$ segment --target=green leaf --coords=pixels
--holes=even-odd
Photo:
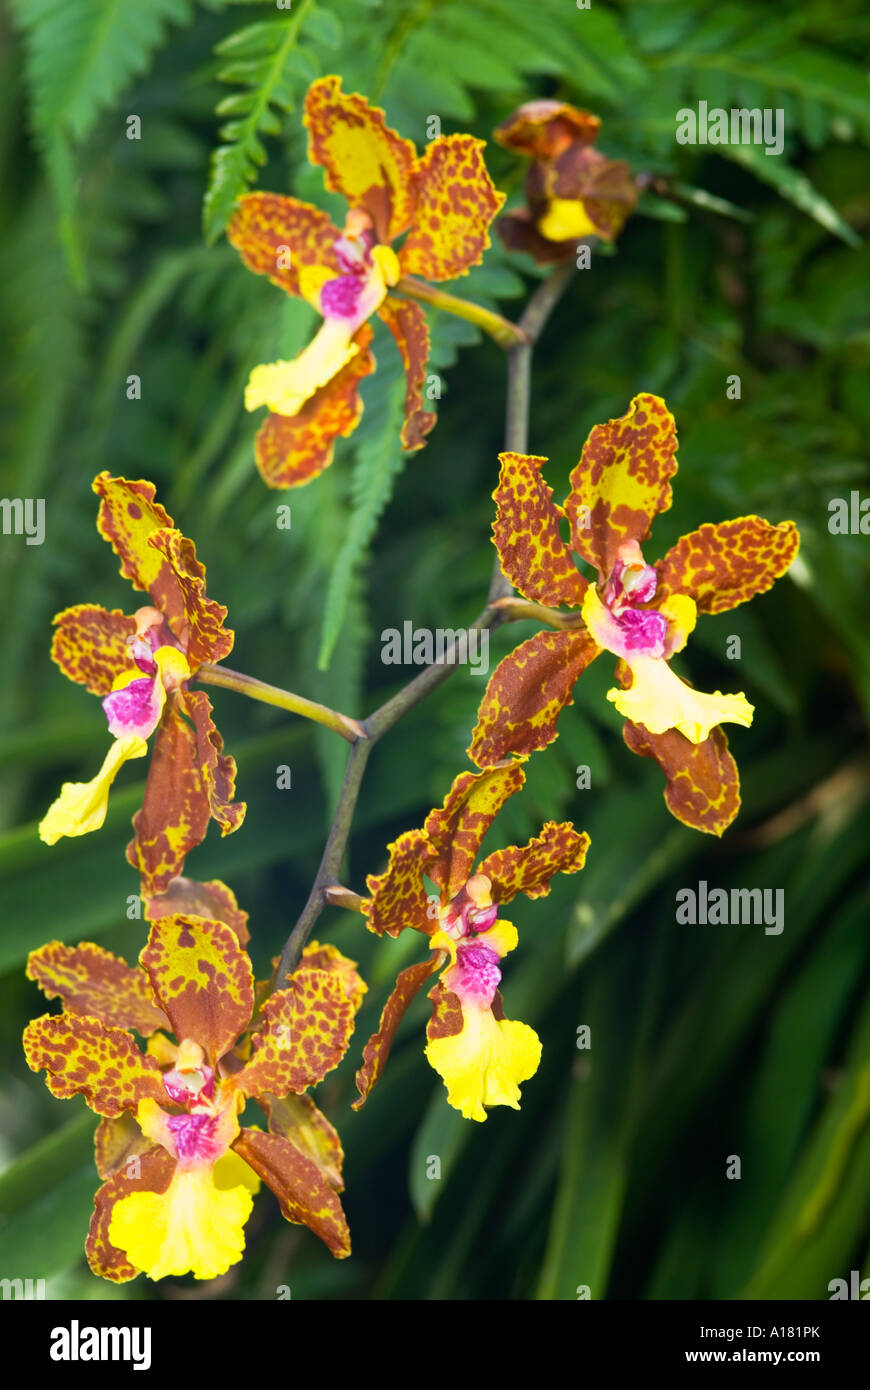
[[[429,1217],[467,1139],[471,1138],[472,1126],[458,1111],[446,1103],[443,1087],[438,1086],[432,1095],[423,1118],[416,1132],[410,1154],[408,1182],[411,1198],[420,1220],[425,1222]],[[439,1163],[437,1174],[432,1175],[431,1162],[436,1157]]]
[[[717,147],[720,154],[747,169],[756,177],[776,188],[780,195],[851,247],[861,245],[861,238],[845,223],[831,203],[814,187],[806,176],[784,162],[782,156],[767,156],[763,150],[753,146],[735,145]]]
[[[849,1277],[848,1263],[855,1251],[859,1217],[870,1209],[870,1004],[866,1003],[850,1044],[849,1055],[837,1090],[828,1100],[795,1177],[786,1189],[757,1270],[739,1297],[776,1299],[829,1298],[828,1283],[834,1277]]]
[[[753,214],[730,201],[710,193],[705,190],[676,180],[672,185],[674,194],[697,207],[746,223],[751,223],[755,220]]]
[[[618,942],[585,994],[581,1021],[589,1027],[589,1048],[577,1050],[568,1085],[561,1171],[536,1298],[548,1300],[576,1298],[578,1286],[587,1286],[592,1300],[604,1299],[628,1180],[629,1166],[649,1056],[648,1040],[654,1004],[663,984],[666,934],[660,930],[650,958],[639,971],[636,953],[628,943]],[[611,1021],[630,1000],[629,1018],[615,1035]]]
[[[97,1118],[85,1109],[17,1158],[0,1177],[0,1211],[5,1276],[23,1278],[50,1278],[74,1264],[82,1257],[96,1190],[100,1181],[93,1161],[93,1139]]]

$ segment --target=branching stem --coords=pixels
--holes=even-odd
[[[373,745],[409,711],[447,678],[455,668],[453,643],[441,660],[428,666],[359,725],[359,735],[353,740],[344,780],[321,862],[307,901],[284,946],[273,984],[277,989],[296,968],[318,916],[329,901],[359,910],[362,899],[340,885],[339,877],[366,764]],[[532,350],[546,322],[573,275],[574,264],[561,265],[534,292],[517,326],[491,315],[510,331],[502,334],[502,345],[509,349],[505,441],[506,451],[527,453]],[[491,631],[510,617],[498,603],[511,595],[511,586],[502,574],[497,556],[486,607],[472,625],[474,629]],[[442,291],[423,286],[424,292],[412,296],[445,308]],[[417,282],[402,281],[397,288],[409,294],[408,284]],[[485,328],[481,318],[462,313]],[[455,301],[470,309],[467,301]]]

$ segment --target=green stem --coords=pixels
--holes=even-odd
[[[225,688],[299,715],[331,729],[353,744],[364,735],[362,726],[355,720],[316,702],[224,667],[206,663],[199,667],[195,679],[201,683]]]
[[[414,277],[402,277],[394,288],[395,295],[419,301],[475,324],[490,335],[502,348],[508,350],[525,341],[522,329],[504,317],[472,301],[462,299]]]
[[[510,595],[495,601],[493,605],[507,622],[534,620],[560,630],[582,627],[583,621],[579,612],[563,613],[559,610],[515,596]]]

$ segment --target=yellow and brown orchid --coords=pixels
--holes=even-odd
[[[146,755],[148,738],[156,733],[142,807],[133,820],[135,835],[127,850],[128,861],[141,873],[143,896],[161,895],[182,869],[187,853],[204,839],[211,818],[219,824],[224,835],[238,828],[244,818],[245,804],[233,801],[236,769],[212,720],[212,706],[205,692],[190,690],[188,684],[202,664],[222,661],[233,647],[233,633],[223,625],[227,609],[205,596],[205,569],[196,557],[195,545],[176,529],[171,518],[156,500],[153,483],[129,480],[103,473],[92,484],[101,499],[96,526],[121,560],[121,574],[150,596],[150,604],[129,615],[90,603],[67,608],[56,617],[51,656],[67,677],[100,696],[114,741],[97,776],[88,783],[66,783],[40,824],[40,837],[50,846],[63,836],[80,836],[103,826],[110,788],[123,762]]]
[[[498,992],[501,959],[518,944],[514,925],[498,917],[498,909],[522,892],[531,899],[546,896],[555,873],[576,873],[583,868],[590,838],[567,823],[546,822],[540,834],[524,845],[494,851],[474,866],[483,839],[505,801],[522,787],[525,775],[519,762],[511,760],[482,773],[462,772],[455,780],[442,806],[431,811],[422,829],[405,832],[390,846],[387,870],[366,880],[371,897],[361,903],[372,932],[394,936],[409,927],[426,936],[432,956],[401,971],[383,1010],[378,1030],[367,1043],[357,1081],[360,1107],[381,1075],[402,1017],[424,984],[439,970],[440,978],[428,994],[434,1009],[427,1030],[426,1058],[446,1083],[449,1103],[467,1118],[485,1121],[487,1106],[506,1105],[519,1110],[520,1084],[536,1073],[541,1053],[540,1041],[529,1025],[505,1018]],[[437,887],[438,897],[427,896],[425,878]]]
[[[63,1012],[34,1019],[24,1031],[25,1056],[32,1070],[46,1069],[48,1088],[60,1099],[80,1094],[101,1119],[95,1137],[95,1161],[103,1184],[97,1192],[86,1252],[93,1273],[123,1283],[143,1272],[153,1279],[190,1272],[198,1279],[216,1278],[242,1257],[245,1225],[261,1179],[274,1191],[286,1220],[308,1226],[339,1259],[350,1254],[349,1234],[340,1201],[342,1150],[337,1134],[305,1092],[338,1064],[348,1047],[364,986],[353,964],[332,947],[310,943],[293,975],[257,1009],[250,961],[232,929],[223,922],[179,913],[154,922],[136,968],[92,943],[69,947],[55,941],[30,954],[27,973],[49,997],[63,1000]],[[248,1098],[255,1098],[267,1118],[268,1130],[239,1125]],[[150,1040],[141,1052],[131,1030]]]
[[[301,296],[323,316],[322,327],[298,358],[255,367],[245,393],[248,411],[267,405],[269,413],[256,439],[256,460],[263,478],[271,487],[288,488],[310,482],[331,463],[336,439],[351,434],[363,412],[358,383],[375,368],[368,320],[376,313],[392,332],[404,364],[407,382],[402,443],[406,451],[422,448],[436,417],[424,409],[422,392],[430,343],[424,311],[402,293],[401,277],[420,276],[429,282],[455,279],[480,262],[489,242],[488,228],[504,200],[492,185],[481,154],[484,142],[466,134],[438,136],[419,157],[413,144],[388,127],[383,113],[359,95],[342,91],[340,77],[328,76],[313,82],[306,96],[304,120],[309,132],[309,160],[325,169],[327,188],[345,197],[349,208],[343,232],[337,229],[323,210],[294,198],[270,193],[244,195],[226,234],[247,265],[293,296]]]
[[[593,236],[608,243],[616,238],[635,205],[638,192],[627,163],[611,160],[594,147],[602,124],[597,116],[559,100],[539,99],[522,105],[493,133],[500,144],[531,159],[525,182],[526,206],[501,217],[497,229],[507,249],[525,251],[542,264],[575,258],[578,242]]]
[[[521,644],[498,665],[485,692],[469,753],[480,768],[498,764],[508,753],[529,754],[556,739],[558,715],[571,701],[575,680],[604,649],[618,656],[616,687],[607,696],[626,719],[624,738],[630,750],[658,761],[667,779],[665,798],[672,815],[695,829],[721,835],[737,814],[740,805],[738,772],[720,724],[727,721],[749,727],[754,711],[743,695],[697,692],[670,669],[669,660],[683,649],[700,613],[723,613],[767,590],[787,571],[798,551],[799,536],[792,521],[774,525],[755,515],[702,527],[682,537],[656,565],[645,564],[641,551],[656,515],[670,508],[677,443],[675,421],[660,398],[645,393],[634,397],[625,416],[593,428],[571,477],[571,492],[561,508],[541,475],[544,457],[502,453],[494,537],[505,576],[531,604],[503,601],[518,616],[541,616],[558,630],[542,632]],[[598,584],[590,583],[575,566],[574,554],[597,570]],[[581,611],[571,616],[554,611],[562,604]],[[571,541],[562,539],[561,524],[567,517]]]

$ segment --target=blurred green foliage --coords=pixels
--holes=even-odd
[[[828,501],[870,488],[865,461],[870,422],[870,193],[867,186],[869,13],[861,3],[618,3],[579,9],[569,0],[329,0],[235,4],[217,0],[13,0],[3,23],[0,149],[5,187],[0,319],[8,354],[1,413],[5,495],[46,498],[46,544],[0,538],[3,628],[0,757],[3,1275],[48,1277],[50,1297],[270,1298],[286,1283],[294,1298],[565,1299],[587,1284],[595,1298],[826,1298],[829,1280],[866,1266],[870,1196],[870,1038],[867,915],[868,537],[829,534]],[[586,872],[514,911],[522,945],[505,970],[506,1008],[541,1032],[545,1058],[517,1113],[498,1111],[479,1127],[453,1113],[422,1055],[423,1000],[407,1018],[384,1079],[360,1115],[350,1113],[354,1066],[397,969],[412,960],[417,939],[376,942],[353,916],[328,913],[318,931],[360,961],[371,988],[352,1052],[317,1097],[343,1133],[354,1258],[337,1265],[306,1230],[285,1226],[268,1194],[257,1202],[244,1263],[212,1287],[179,1280],[112,1288],[90,1276],[81,1253],[94,1187],[90,1115],[53,1099],[22,1062],[20,1028],[44,1003],[22,974],[27,951],[46,940],[92,938],[134,960],[145,932],[125,911],[138,885],[122,854],[142,788],[137,764],[120,780],[102,833],[46,849],[34,828],[61,781],[93,774],[106,733],[98,702],[64,680],[47,657],[52,613],[81,600],[129,608],[130,594],[96,529],[91,477],[102,468],[148,478],[209,567],[209,593],[230,605],[235,667],[361,715],[394,691],[395,670],[379,663],[380,631],[402,623],[457,627],[478,612],[492,560],[489,534],[506,376],[501,351],[465,324],[432,314],[434,368],[445,380],[439,422],[425,451],[403,461],[396,440],[398,356],[380,339],[363,423],[319,482],[296,493],[269,494],[256,473],[241,390],[251,365],[295,352],[311,329],[309,310],[247,272],[220,236],[238,192],[255,184],[333,205],[306,159],[299,103],[311,76],[330,71],[385,106],[390,123],[423,145],[429,116],[485,137],[522,99],[554,93],[602,114],[602,148],[651,176],[650,192],[612,254],[577,276],[535,354],[531,438],[560,497],[589,427],[621,412],[639,389],[663,393],[677,418],[682,448],[673,510],[656,523],[654,554],[696,525],[750,512],[798,522],[804,545],[790,577],[748,608],[702,621],[687,663],[703,688],[744,689],[757,708],[754,726],[731,737],[745,786],[741,818],[717,844],[669,818],[657,769],[623,749],[602,662],[582,679],[556,746],[530,760],[527,791],[507,807],[491,842],[531,835],[546,817],[571,817],[593,837]],[[190,856],[194,877],[224,876],[251,912],[256,965],[264,972],[309,892],[342,773],[345,749],[334,736],[217,690],[213,701],[250,810],[243,830]],[[417,823],[461,768],[483,681],[461,669],[374,750],[344,878],[359,890],[397,832]],[[696,102],[784,109],[786,152],[676,146],[675,111]],[[786,889],[786,931],[675,925],[674,892],[698,882]],[[516,314],[540,272],[496,247],[457,290]],[[518,200],[523,169],[494,144],[486,152],[496,184]],[[534,629],[511,626],[493,639],[494,660]],[[292,791],[276,790],[277,765],[292,765]],[[741,663],[724,659],[729,635],[742,637]],[[728,1155],[742,1157],[741,1181],[725,1179]],[[280,503],[292,505],[292,530],[275,527]],[[124,395],[130,373],[142,378],[141,402]],[[577,765],[591,767],[592,789],[576,790]],[[141,140],[127,139],[128,115],[141,117]],[[726,398],[729,375],[740,375],[741,399]],[[575,1046],[580,1025],[591,1027],[591,1050]]]

